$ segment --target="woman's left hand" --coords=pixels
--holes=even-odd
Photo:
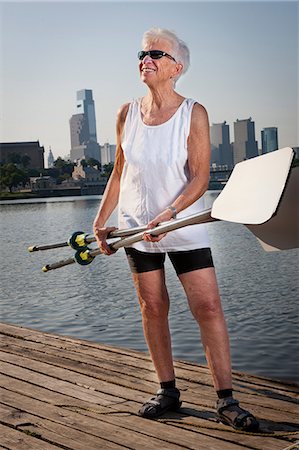
[[[154,228],[159,224],[163,222],[166,222],[172,219],[172,214],[171,210],[167,209],[166,208],[163,212],[156,216],[153,220],[148,223],[147,228],[150,229]],[[167,233],[163,233],[156,236],[154,236],[147,232],[145,232],[143,236],[143,240],[149,242],[157,242],[159,241],[166,236]]]

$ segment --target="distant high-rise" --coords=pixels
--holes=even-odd
[[[48,159],[48,168],[52,168],[54,164],[54,157],[50,146],[49,150]]]
[[[116,145],[112,145],[107,142],[102,146],[101,147],[101,162],[102,166],[103,166],[110,163],[115,161],[116,147]]]
[[[262,154],[268,153],[270,152],[278,149],[278,132],[277,127],[266,127],[268,128],[264,128],[261,132],[262,150]]]
[[[233,166],[233,160],[232,147],[230,141],[230,137],[229,126],[225,121],[222,123],[212,124],[210,129],[211,143],[212,156],[211,154],[211,165],[218,167],[221,166],[224,168],[231,169]]]
[[[258,156],[258,147],[257,142],[255,139],[255,124],[251,117],[248,119],[241,120],[237,119],[234,123],[234,135],[233,152],[234,164],[253,157]]]
[[[70,158],[73,161],[80,159],[86,159],[93,158],[99,161],[101,161],[100,147],[97,141],[96,126],[96,122],[94,102],[91,90],[84,89],[84,90],[77,91],[77,114],[73,115],[70,120],[71,147]]]

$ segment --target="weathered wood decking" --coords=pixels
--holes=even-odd
[[[0,431],[1,435],[0,449],[21,450],[56,450],[61,448],[75,450],[121,449],[168,450],[188,449],[205,450],[234,450],[249,449],[266,450],[299,449],[295,444],[299,431],[298,416],[299,388],[292,385],[234,372],[234,388],[238,399],[260,419],[262,430],[260,434],[238,433],[216,421],[214,409],[215,396],[207,368],[199,365],[177,361],[176,366],[178,386],[181,390],[183,405],[180,413],[171,413],[156,421],[142,419],[135,414],[142,402],[156,391],[157,383],[149,357],[144,353],[122,349],[45,333],[3,323],[0,327],[1,344],[0,365]]]

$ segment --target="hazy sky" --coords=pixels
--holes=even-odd
[[[39,140],[46,150],[46,157],[50,145],[55,156],[64,156],[70,152],[69,118],[76,112],[76,90],[92,88],[96,110],[98,140],[101,145],[106,141],[115,143],[115,117],[120,104],[145,94],[145,86],[139,81],[137,54],[143,32],[153,26],[173,29],[189,45],[191,53],[191,65],[189,71],[177,84],[177,89],[182,95],[195,98],[208,109],[211,124],[226,120],[230,125],[231,139],[233,141],[233,122],[237,119],[252,117],[256,125],[256,137],[260,145],[260,130],[265,127],[277,126],[279,135],[279,146],[298,146],[298,2],[223,2],[123,2],[1,2],[1,141],[16,141]]]

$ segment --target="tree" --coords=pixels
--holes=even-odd
[[[0,182],[1,186],[8,187],[10,192],[12,192],[12,188],[17,186],[21,183],[24,185],[28,180],[28,175],[22,170],[16,167],[14,163],[8,163],[10,164],[5,164],[1,166],[0,171]]]
[[[70,177],[73,171],[75,165],[76,164],[70,161],[66,161],[60,157],[58,157],[54,162],[53,164],[55,168],[59,170],[59,174],[60,176],[66,174],[70,175],[68,176]]]
[[[103,167],[104,171],[104,177],[105,175],[108,179],[109,178],[111,174],[114,167],[114,163],[110,162],[109,164],[105,164]]]
[[[96,166],[99,171],[101,168],[101,164],[97,159],[93,158],[88,158],[87,161],[87,165],[91,167],[92,167]]]

